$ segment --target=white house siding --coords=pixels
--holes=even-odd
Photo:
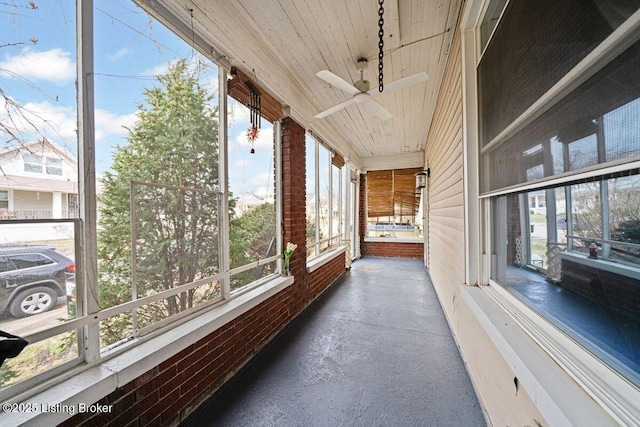
[[[14,190],[14,210],[44,212],[50,212],[52,209],[53,197],[52,193],[48,192]]]
[[[536,425],[536,421],[546,424],[532,399],[521,386],[517,391],[514,382],[515,374],[481,324],[477,316],[467,304],[463,295],[465,276],[465,244],[463,138],[461,37],[459,29],[453,40],[448,64],[446,69],[425,151],[426,166],[430,168],[429,188],[428,259],[429,272],[458,344],[481,402],[491,423],[495,425]]]

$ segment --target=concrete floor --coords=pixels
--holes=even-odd
[[[234,379],[185,422],[184,426],[410,426],[486,426],[485,419],[429,278],[420,260],[376,258],[366,258],[353,263],[352,269],[299,317],[290,327],[268,346]]]

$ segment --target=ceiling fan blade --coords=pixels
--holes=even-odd
[[[333,86],[346,92],[352,96],[360,92],[360,91],[351,84],[344,80],[342,78],[327,70],[322,70],[315,74],[323,80]]]
[[[383,120],[389,119],[393,117],[392,114],[381,105],[372,99],[369,98],[363,101],[366,109],[374,114]]]
[[[419,83],[426,81],[428,78],[428,74],[425,72],[421,72],[394,81],[390,83],[384,85],[384,92],[391,91],[400,89]],[[376,87],[372,89],[367,92],[371,94],[378,91],[378,87]]]
[[[330,108],[316,115],[315,114],[315,118],[321,119],[338,111],[346,107],[352,103],[355,102],[353,99],[348,99],[350,100],[345,101]]]

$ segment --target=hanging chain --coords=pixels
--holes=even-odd
[[[378,34],[379,36],[378,48],[379,47],[378,59],[379,59],[378,65],[379,77],[378,75],[379,85],[379,92],[383,92],[383,59],[384,43],[383,39],[384,35],[384,17],[383,19],[384,11],[383,5],[385,0],[379,0],[379,8],[378,12],[379,18],[378,22],[379,28]]]

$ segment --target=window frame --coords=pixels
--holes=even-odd
[[[567,420],[566,414],[571,411],[563,406],[559,407],[549,399],[562,386],[564,393],[575,394],[575,383],[590,396],[595,406],[581,409],[595,417],[603,416],[594,407],[599,407],[619,422],[633,424],[640,422],[640,391],[603,363],[570,339],[548,321],[533,311],[502,286],[491,279],[491,251],[496,244],[492,237],[492,197],[519,191],[539,189],[542,182],[529,183],[486,193],[480,193],[483,176],[481,171],[487,167],[482,160],[484,154],[518,132],[611,61],[637,40],[634,34],[640,26],[640,11],[637,11],[566,75],[484,147],[480,148],[477,67],[481,58],[478,25],[483,19],[482,14],[490,0],[473,0],[466,4],[462,19],[462,68],[463,102],[463,154],[465,161],[465,216],[466,258],[465,273],[466,283],[484,284],[480,288],[495,306],[515,320],[514,326],[525,333],[551,358],[527,366],[528,358],[512,346],[512,338],[497,330],[494,339],[498,350],[516,369],[545,370],[544,364],[557,365],[573,380],[568,384],[557,376],[539,384],[538,409],[554,418]],[[556,176],[544,180],[545,187],[558,186],[571,180],[586,179],[639,167],[640,160],[618,161],[585,170],[571,176]],[[480,323],[489,331],[492,327],[489,318],[494,315],[484,303],[481,295],[471,291],[464,291],[463,296],[472,306]]]
[[[337,154],[314,135],[307,133],[306,138],[306,143],[313,141],[314,145],[314,157],[313,186],[314,190],[313,205],[314,213],[306,216],[315,218],[315,236],[313,241],[307,243],[306,253],[308,261],[318,258],[327,253],[340,248],[343,244],[344,237],[342,219],[342,210],[344,206],[342,189],[343,185],[344,170],[348,165],[339,166],[332,161]],[[322,228],[321,223],[322,219],[320,211],[321,201],[320,183],[322,178],[325,178],[327,184],[327,227],[328,237],[320,238]],[[320,149],[326,150],[328,154],[327,164],[322,165],[320,159]],[[334,184],[334,168],[336,167],[338,182]],[[320,174],[324,166],[328,169],[325,177]],[[334,203],[336,211],[338,217],[334,218]],[[310,174],[307,170],[305,179],[309,179]]]
[[[400,211],[400,215],[396,215],[396,204],[393,200],[391,208],[393,214],[389,216],[390,220],[389,223],[392,228],[391,235],[377,236],[369,232],[376,230],[369,230],[370,221],[369,212],[370,179],[369,178],[371,172],[384,172],[382,171],[368,171],[366,182],[366,200],[367,205],[365,221],[366,225],[365,236],[365,241],[374,242],[383,242],[388,241],[397,242],[423,242],[424,238],[421,230],[417,227],[421,207],[423,203],[423,191],[418,192],[420,195],[414,211],[412,215],[403,215]],[[413,218],[413,234],[418,231],[420,235],[414,236],[397,236],[398,230],[397,228],[396,217],[409,217]],[[411,170],[416,173],[422,170],[422,168],[401,168],[384,171],[392,174],[392,182],[395,182],[395,172],[401,170]],[[417,195],[418,193],[414,187],[415,177],[411,182],[411,187]],[[394,200],[396,191],[392,183],[392,191]],[[406,178],[407,174],[399,174]],[[373,218],[384,218],[384,216],[374,217]],[[398,191],[403,192],[403,190]]]
[[[43,174],[43,156],[38,154],[30,153],[22,153],[23,164],[23,168],[24,172]]]
[[[208,279],[219,279],[222,285],[222,300],[208,303],[170,318],[169,322],[159,322],[158,328],[150,328],[147,334],[128,338],[115,347],[103,347],[100,343],[99,321],[195,287],[197,282],[104,309],[100,308],[97,299],[98,291],[97,268],[97,195],[95,175],[95,136],[94,132],[95,112],[93,105],[93,18],[94,6],[92,2],[78,2],[76,11],[78,52],[78,75],[89,77],[79,80],[77,88],[78,116],[78,218],[51,220],[30,220],[41,223],[48,222],[73,223],[76,260],[77,317],[63,324],[56,325],[25,335],[31,345],[73,330],[77,333],[77,357],[0,391],[0,400],[19,394],[26,399],[39,393],[62,381],[68,380],[121,356],[127,361],[114,368],[111,375],[116,375],[119,369],[138,370],[140,376],[146,371],[145,364],[134,363],[142,354],[129,357],[125,354],[134,347],[160,341],[169,346],[177,343],[167,332],[204,317],[208,319],[207,325],[237,317],[259,304],[274,293],[293,284],[293,278],[275,273],[247,285],[237,292],[230,292],[230,277],[241,270],[256,267],[256,262],[230,270],[229,260],[228,179],[227,81],[231,67],[222,57],[218,57],[207,43],[204,55],[218,68],[219,131],[218,135],[219,163],[220,198],[221,213],[219,217],[221,246],[219,262],[220,273]],[[282,267],[282,183],[281,122],[274,122],[275,165],[274,169],[277,249],[274,256],[261,260],[261,264],[276,261],[278,273]],[[82,388],[103,387],[97,383],[83,383]],[[157,19],[162,12],[147,10],[148,15]],[[168,24],[161,20],[170,30],[179,35],[171,20]],[[11,220],[11,223],[30,222],[25,220]],[[202,335],[206,328],[200,325]],[[44,160],[40,155],[42,169]]]

